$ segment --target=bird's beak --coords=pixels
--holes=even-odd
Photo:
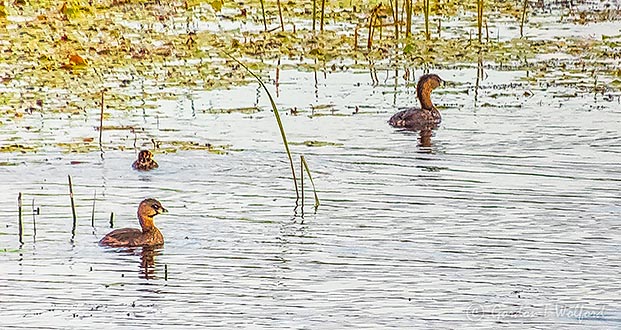
[[[163,207],[162,207],[160,211],[159,210],[159,214],[168,213],[168,210]]]

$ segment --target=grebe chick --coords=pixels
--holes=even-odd
[[[152,159],[153,155],[149,150],[142,150],[139,152],[138,159],[132,164],[132,168],[136,169],[137,170],[146,171],[157,168],[159,167],[158,163],[154,160]]]
[[[114,230],[106,235],[99,241],[99,245],[114,247],[122,247],[155,246],[162,245],[164,242],[163,236],[157,227],[154,226],[153,217],[156,215],[169,212],[157,200],[150,198],[142,201],[138,208],[138,219],[142,229],[132,228],[124,228]]]
[[[401,111],[393,115],[388,122],[391,126],[399,128],[416,129],[414,130],[434,128],[441,122],[441,117],[440,113],[433,104],[430,97],[432,91],[444,82],[437,74],[428,74],[420,77],[420,78],[417,84],[417,96],[421,104],[421,108],[412,108]]]

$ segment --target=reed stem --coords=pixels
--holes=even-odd
[[[321,9],[320,26],[320,32],[323,32],[324,28],[324,21],[325,5],[325,1],[327,0],[322,0],[321,3]]]
[[[482,35],[483,15],[483,0],[477,0],[477,20],[478,34],[478,38],[479,44],[482,43]]]
[[[262,13],[263,22],[264,26],[264,30],[266,33],[268,29],[267,28],[266,17],[265,13],[264,0],[260,0],[261,7]]]
[[[406,21],[406,29],[405,34],[406,32],[406,39],[411,34],[412,6],[412,0],[405,0]]]
[[[429,0],[423,0],[424,22],[425,20],[425,32],[426,40],[428,41],[430,40],[429,23],[429,17],[430,5]]]
[[[312,31],[315,32],[316,28],[316,1],[318,0],[313,0],[312,20]]]
[[[304,161],[304,157],[302,154],[300,157],[300,171],[301,169],[300,176],[301,196],[301,209],[303,213],[304,203],[304,179],[304,164],[303,159]]]
[[[19,240],[20,244],[23,244],[23,230],[22,211],[22,194],[20,191],[18,194],[18,228]]]
[[[398,12],[399,14],[398,0],[395,0],[393,14],[394,12],[394,18],[395,36],[395,41],[398,42],[399,36],[399,19]]]
[[[113,228],[114,226],[114,213],[112,212],[111,211],[109,223],[110,224],[110,228]]]
[[[71,177],[72,176],[68,175],[69,188],[71,205],[72,211],[73,224],[72,229],[72,237],[75,237],[76,226],[77,224],[77,218],[76,214],[74,198],[72,182]]]
[[[307,174],[308,174],[313,190],[315,202],[314,207],[317,208],[320,204],[320,203],[312,177],[309,167],[306,161],[304,156],[302,154],[301,159],[301,161],[304,166],[305,169]]]
[[[33,225],[33,240],[36,239],[36,215],[38,214],[38,210],[35,210],[35,201],[33,197],[32,203],[32,207]]]
[[[104,107],[104,95],[105,89],[102,89],[101,94],[101,104],[100,115],[99,134],[99,141],[100,151],[103,152],[102,136],[103,130]]]
[[[367,48],[370,50],[372,47],[373,37],[375,30],[375,23],[378,17],[378,13],[379,13],[382,7],[382,3],[380,3],[371,10],[371,13],[369,17],[369,31],[367,44]],[[380,30],[381,28],[381,23],[380,25]],[[380,38],[381,40],[381,35]]]
[[[285,31],[284,26],[283,18],[282,13],[281,5],[280,0],[277,0],[277,4],[279,16],[281,28],[282,33],[283,32]]]
[[[94,229],[95,226],[94,224],[95,218],[95,211],[96,193],[96,189],[94,193],[92,208],[91,219],[91,225]]]
[[[523,36],[523,27],[525,22],[528,0],[524,0],[523,8],[522,13],[520,27],[520,38],[524,37]]]
[[[294,165],[290,150],[288,144],[285,131],[276,105],[274,100],[271,94],[262,80],[262,79],[251,70],[243,63],[233,56],[226,52],[222,51],[224,54],[236,62],[240,65],[251,75],[255,78],[266,93],[268,97],[272,107],[272,109],[278,125],[286,152],[288,157],[293,178],[293,181],[296,193],[296,204],[297,206],[300,197],[296,178]]]

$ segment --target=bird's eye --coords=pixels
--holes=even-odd
[[[153,203],[152,208],[155,210],[159,209],[159,206],[156,204],[154,204]]]

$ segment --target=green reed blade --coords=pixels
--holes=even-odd
[[[315,206],[316,209],[320,204],[320,203],[316,190],[312,176],[307,163],[304,156],[302,154],[301,159],[301,161],[309,177],[313,190],[315,202],[314,206]],[[303,175],[303,174],[304,173],[300,174]]]
[[[267,94],[271,104],[273,112],[275,116],[281,135],[286,152],[289,159],[291,171],[292,171],[294,185],[296,193],[296,206],[300,198],[299,194],[297,180],[296,176],[293,162],[290,150],[288,144],[284,128],[277,107],[273,98],[271,94],[264,83],[258,75],[257,75],[251,70],[243,63],[233,56],[226,52],[222,51],[222,53],[229,57],[240,65],[250,74],[255,78]]]

